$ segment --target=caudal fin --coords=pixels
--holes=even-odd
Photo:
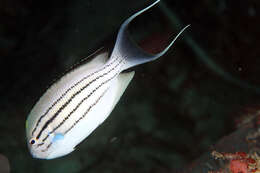
[[[158,58],[167,52],[167,51],[181,34],[189,25],[188,25],[181,30],[173,40],[164,50],[159,53],[155,54],[149,54],[140,49],[130,38],[127,29],[130,22],[136,17],[152,7],[157,4],[160,0],[158,0],[154,2],[154,3],[140,11],[136,13],[130,17],[121,25],[117,38],[114,49],[111,56],[114,57],[122,57],[126,59],[126,62],[124,67],[123,68],[124,70],[137,65],[152,61]]]

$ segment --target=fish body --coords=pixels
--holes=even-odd
[[[39,100],[31,111],[26,122],[26,127],[27,143],[30,151],[33,157],[43,159],[51,159],[63,156],[72,152],[78,144],[82,141],[98,127],[109,115],[134,76],[134,72],[123,72],[123,71],[136,65],[145,63],[156,59],[163,55],[170,47],[181,33],[185,30],[186,26],[163,51],[154,55],[147,54],[141,50],[132,42],[127,33],[127,26],[133,19],[159,2],[158,0],[152,4],[129,18],[121,25],[114,48],[111,55],[106,52],[99,52],[92,60],[87,63],[82,65],[66,74],[49,88]]]

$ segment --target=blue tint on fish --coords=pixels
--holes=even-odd
[[[60,133],[56,133],[58,134],[55,134],[54,138],[52,139],[52,143],[55,143],[56,141],[64,139],[64,135]]]

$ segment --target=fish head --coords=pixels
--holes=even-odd
[[[51,133],[51,131],[46,131],[45,134],[46,132],[48,136],[47,140],[45,140],[41,138],[37,138],[37,136],[32,135],[29,124],[26,121],[26,131],[27,141],[27,145],[31,154],[34,158],[41,159],[52,159],[66,155],[70,153],[74,150],[74,147],[70,147],[72,146],[66,144],[65,137],[66,136],[61,133]]]

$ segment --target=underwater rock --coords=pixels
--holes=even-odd
[[[0,172],[3,173],[9,173],[10,171],[10,167],[9,162],[7,158],[8,157],[6,157],[2,154],[0,154]]]

